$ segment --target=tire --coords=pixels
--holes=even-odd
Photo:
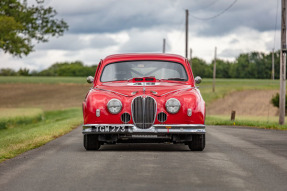
[[[98,135],[88,134],[89,135],[84,135],[84,146],[86,150],[98,150],[100,148],[101,144],[98,140]]]
[[[188,143],[189,149],[192,151],[203,151],[205,147],[205,134],[200,134],[202,135],[192,135],[192,141]]]

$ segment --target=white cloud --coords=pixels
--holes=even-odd
[[[189,44],[193,51],[193,55],[204,59],[210,62],[214,56],[214,47],[218,46],[218,57],[223,59],[234,60],[239,53],[251,51],[261,51],[266,52],[272,50],[273,46],[275,18],[276,12],[276,1],[267,1],[263,3],[259,0],[250,1],[248,0],[240,0],[228,11],[215,19],[207,21],[202,21],[194,19],[191,15],[195,15],[199,17],[209,17],[214,15],[221,11],[232,2],[228,0],[215,1],[161,0],[147,0],[143,1],[125,0],[118,1],[112,0],[68,0],[54,1],[50,0],[45,3],[55,8],[59,14],[58,17],[67,21],[70,26],[70,30],[63,37],[55,38],[51,38],[49,42],[44,44],[40,44],[36,46],[36,51],[23,59],[15,58],[8,54],[4,54],[0,49],[0,68],[7,67],[18,69],[21,67],[25,67],[38,70],[46,68],[56,62],[82,60],[86,65],[96,64],[102,58],[111,54],[127,52],[162,52],[162,39],[166,37],[167,43],[167,52],[184,55],[185,51],[185,36],[184,32],[185,16],[185,9],[190,9],[189,30]],[[279,48],[280,33],[277,32],[275,47]],[[279,28],[280,22],[280,16],[278,16],[277,28]]]

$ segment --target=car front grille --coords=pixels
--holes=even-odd
[[[154,122],[155,118],[156,110],[156,102],[154,99],[154,98],[148,96],[146,97],[139,96],[134,99],[132,103],[132,115],[134,124],[139,128],[144,129],[146,129],[152,126]]]

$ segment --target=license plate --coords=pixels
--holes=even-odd
[[[128,129],[124,126],[97,126],[93,128],[93,131],[97,132],[106,133],[123,133],[127,132]]]

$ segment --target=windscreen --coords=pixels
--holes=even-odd
[[[174,62],[162,61],[129,61],[127,62],[122,62],[112,63],[105,66],[102,73],[101,78],[101,82],[117,81],[121,81],[128,80],[133,78],[142,77],[154,77],[159,80],[163,79],[168,80],[183,81],[187,81],[188,79],[185,68],[182,64]]]

